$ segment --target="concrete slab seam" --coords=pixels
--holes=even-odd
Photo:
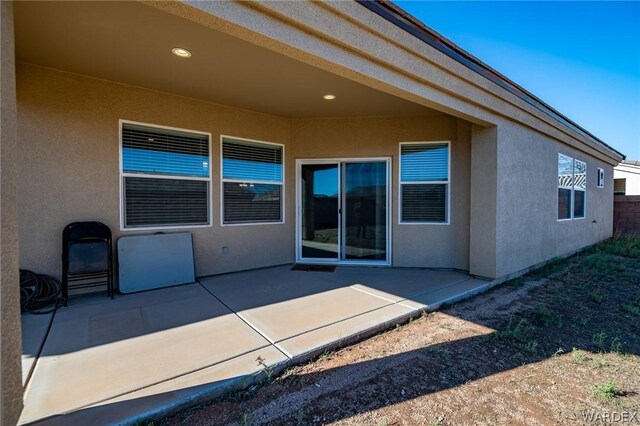
[[[211,291],[198,280],[195,281],[201,286],[212,296],[222,304],[248,326],[266,340],[285,356],[290,359],[292,358],[290,354],[282,348],[273,340],[266,334],[262,332],[259,328],[255,326],[238,312],[235,311],[225,303]]]
[[[395,305],[395,303],[391,303],[386,305],[366,311],[335,321],[301,332],[287,337],[279,340],[276,343],[282,342],[286,340],[292,339],[303,335],[312,332],[344,322],[361,316],[370,313],[383,309],[387,307]]]
[[[390,302],[391,304],[395,304],[396,302],[383,296],[372,293],[365,290],[354,287],[354,285],[358,285],[356,284],[352,285],[351,285],[347,288],[350,288],[354,290],[359,291],[368,295],[379,298],[386,301]]]

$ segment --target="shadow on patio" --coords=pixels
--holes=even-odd
[[[226,387],[238,377],[250,378],[263,369],[256,361],[259,356],[269,366],[303,361],[329,345],[340,345],[366,334],[381,330],[444,302],[487,287],[488,281],[475,279],[459,272],[414,269],[338,268],[334,273],[291,271],[291,265],[204,278],[193,284],[121,296],[112,301],[94,296],[71,300],[70,306],[58,310],[26,388],[25,405],[21,422],[26,423],[80,409],[89,415],[95,404],[127,400],[140,402],[162,400],[165,407],[174,401],[192,397],[202,389],[208,393],[219,390],[215,383],[218,377]],[[37,353],[38,341],[47,327],[25,327],[25,350]],[[145,404],[118,402],[139,411]],[[25,352],[27,371],[35,359]],[[146,393],[161,395],[147,398]],[[119,415],[128,416],[118,407]]]
[[[291,375],[260,390],[269,393],[268,404],[254,411],[251,420],[257,424],[285,424],[296,423],[296,416],[303,412],[306,419],[322,419],[314,423],[333,422],[452,388],[549,359],[558,353],[558,348],[576,348],[592,352],[618,350],[609,346],[616,341],[605,341],[605,346],[592,338],[597,325],[580,327],[558,322],[561,317],[565,321],[571,321],[576,307],[568,304],[552,306],[554,316],[551,320],[539,310],[517,308],[519,294],[506,305],[497,306],[504,313],[486,318],[482,310],[491,305],[493,298],[490,293],[482,299],[483,309],[475,309],[472,302],[460,309],[456,305],[445,312],[453,320],[467,325],[466,336],[452,341],[436,341],[432,344],[428,344],[432,336],[415,336],[417,347],[408,349],[389,347],[392,354],[310,373]],[[122,413],[134,412],[138,413],[151,412],[159,406],[169,407],[173,401],[186,397],[181,403],[188,406],[203,402],[223,389],[246,386],[254,377],[230,375],[228,379],[215,382],[203,382],[198,386],[182,387],[180,383],[173,383],[175,390],[149,389],[79,410],[69,416],[52,419],[51,425],[79,421],[97,423],[116,422],[122,419]],[[626,353],[640,355],[640,339],[631,339],[621,343]],[[226,424],[240,419],[240,413],[236,418],[220,417],[206,424]],[[545,303],[548,298],[558,298],[556,292],[549,295],[534,295],[534,301]],[[624,335],[633,336],[633,324],[620,330]],[[514,287],[500,290],[519,293]],[[520,293],[527,293],[536,287],[531,286]],[[533,348],[529,342],[540,342]],[[470,401],[459,403],[474,404]]]

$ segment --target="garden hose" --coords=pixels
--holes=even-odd
[[[62,296],[62,287],[60,281],[50,276],[35,273],[31,271],[20,269],[20,285],[21,307],[22,312],[28,312],[34,314],[47,314],[56,311],[66,302]],[[53,304],[53,307],[46,309],[45,308]]]

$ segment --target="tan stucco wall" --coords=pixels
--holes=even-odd
[[[470,221],[470,242],[469,246],[470,268],[470,274],[486,277],[496,277],[497,254],[496,249],[497,205],[496,192],[498,183],[497,148],[497,137],[498,131],[497,127],[485,128],[474,124],[472,128],[471,147]]]
[[[498,184],[497,199],[497,229],[496,233],[497,257],[497,277],[506,275],[610,237],[613,231],[613,168],[605,163],[532,130],[504,120],[498,125],[497,140],[497,180]],[[586,212],[584,220],[557,221],[557,192],[558,152],[587,163],[587,185]],[[603,168],[605,172],[605,188],[597,188],[597,167]]]
[[[435,113],[429,116],[394,118],[390,117],[301,120],[294,122],[292,136],[292,151],[295,159],[351,157],[391,157],[392,193],[391,211],[392,235],[392,265],[402,267],[414,266],[468,269],[469,201],[470,124],[440,113]],[[399,142],[440,141],[451,141],[451,217],[449,225],[420,225],[398,224],[398,198]]]
[[[428,116],[396,118],[390,117],[307,120],[291,120],[227,107],[24,64],[18,64],[19,160],[19,205],[21,240],[20,262],[23,267],[56,276],[60,274],[61,233],[66,224],[80,220],[99,220],[111,227],[115,237],[144,231],[119,231],[119,163],[118,120],[123,119],[208,132],[212,133],[213,227],[192,229],[196,251],[196,272],[199,276],[293,262],[295,245],[295,158],[386,156],[393,158],[392,261],[395,266],[421,266],[468,269],[470,124],[438,112]],[[285,224],[220,227],[220,177],[219,138],[221,134],[285,144]],[[399,142],[432,140],[452,140],[452,200],[450,225],[397,225],[397,179]],[[227,255],[222,255],[222,246],[230,247]]]
[[[123,119],[208,132],[212,133],[213,227],[193,229],[197,275],[204,275],[291,262],[293,255],[291,236],[294,227],[289,219],[286,224],[240,227],[220,227],[220,185],[219,138],[221,134],[289,144],[290,124],[284,119],[117,84],[18,63],[17,77],[19,128],[19,176],[20,266],[59,277],[61,268],[61,241],[63,228],[70,222],[81,220],[99,220],[111,227],[115,238],[140,232],[119,230],[119,151],[118,119]],[[292,171],[290,157],[285,159],[288,172]],[[229,254],[222,256],[222,246],[229,246]],[[293,181],[290,172],[285,179]]]
[[[16,157],[16,105],[13,24],[13,2],[0,2],[0,55],[2,59],[0,69],[0,217],[1,224],[0,239],[0,341],[0,424],[9,426],[17,423],[22,407],[21,354],[20,302],[18,265],[18,226],[16,206]]]

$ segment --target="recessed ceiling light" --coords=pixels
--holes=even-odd
[[[336,96],[331,94],[327,94],[323,96],[323,99],[328,100],[332,100],[336,98]]]
[[[191,57],[192,55],[190,51],[184,48],[178,47],[176,47],[172,49],[172,53],[178,57],[187,58]]]

